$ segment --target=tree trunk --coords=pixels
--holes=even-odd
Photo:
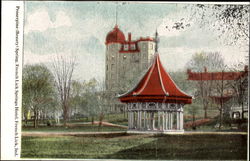
[[[104,116],[102,112],[99,117],[99,123],[98,130],[99,132],[102,125],[103,118]]]
[[[91,119],[92,125],[94,124],[94,117],[93,115]]]
[[[222,109],[220,109],[220,116],[219,125],[219,129],[221,129],[222,123]]]
[[[35,109],[34,114],[34,128],[37,128],[37,111]]]
[[[63,110],[63,116],[64,120],[63,125],[65,128],[67,125],[68,115],[67,117],[68,114],[67,107],[64,103],[63,107],[64,105]]]
[[[241,118],[244,119],[244,113],[243,112],[244,111],[244,101],[242,100],[241,106],[242,106],[242,113],[241,113]],[[243,98],[242,98],[243,99]]]
[[[195,120],[195,114],[193,112],[193,116],[192,129],[195,130],[196,129]]]
[[[25,126],[27,126],[28,122],[27,115],[25,113],[24,116]]]
[[[205,119],[208,118],[207,113],[207,108],[208,107],[204,108],[204,117]]]

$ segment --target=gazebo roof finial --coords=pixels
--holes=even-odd
[[[155,37],[155,53],[158,53],[158,45],[159,41],[157,29],[156,28]]]

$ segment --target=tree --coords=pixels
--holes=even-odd
[[[71,112],[70,113],[76,117],[80,114],[81,115],[87,110],[83,107],[85,107],[86,101],[83,95],[84,93],[84,87],[83,85],[84,83],[77,81],[73,80],[75,81],[72,81],[72,87],[70,101],[71,108],[70,109]]]
[[[70,99],[70,94],[72,82],[72,78],[73,72],[75,68],[76,64],[75,58],[68,58],[61,56],[54,60],[52,66],[56,84],[57,89],[59,96],[60,103],[63,111],[63,118],[64,122],[63,124],[66,128],[69,115]]]
[[[233,90],[234,97],[237,103],[241,108],[242,110],[241,117],[243,120],[244,116],[244,112],[243,114],[244,108],[244,103],[247,102],[248,102],[247,92],[248,86],[248,66],[244,66],[244,64],[243,63],[239,63],[238,65],[231,68],[230,70],[234,72],[238,72],[244,68],[245,71],[240,71],[242,74],[239,78],[229,83],[230,88]]]
[[[221,80],[218,80],[214,81],[214,85],[213,89],[214,89],[213,93],[217,94],[214,96],[212,96],[213,102],[217,104],[217,107],[219,111],[219,129],[221,128],[223,120],[223,112],[225,112],[227,106],[229,109],[230,105],[227,105],[227,104],[231,98],[231,95],[228,95],[230,89],[229,87],[230,81],[226,80],[225,77],[225,69],[224,69],[220,72],[221,76]]]
[[[105,89],[105,82],[103,81],[98,81],[98,85],[99,89],[97,100],[98,100],[99,118],[99,130],[102,125],[102,122],[104,118],[106,110],[107,110],[106,107],[108,100],[107,94],[108,96],[108,94]]]
[[[88,81],[89,82],[84,82],[84,92],[83,96],[86,102],[86,106],[85,104],[87,111],[88,115],[91,117],[92,125],[94,122],[94,116],[98,115],[97,114],[98,107],[97,90],[97,80],[93,78]]]
[[[187,68],[197,72],[203,72],[204,67],[205,69],[204,73],[205,72],[209,69],[209,71],[218,71],[222,69],[225,65],[224,66],[224,61],[222,57],[219,53],[215,52],[216,53],[210,52],[208,53],[198,53],[194,54],[190,61],[186,64]],[[213,81],[202,80],[202,73],[201,75],[201,80],[197,81],[196,87],[198,95],[198,98],[201,99],[204,111],[204,118],[206,118],[208,117],[207,112],[210,102],[211,104],[209,97],[211,94],[213,87]]]
[[[26,65],[23,69],[23,103],[22,101],[23,110],[26,113],[30,110],[34,113],[34,127],[36,128],[38,125],[38,117],[40,111],[41,113],[43,109],[44,111],[46,107],[49,108],[53,107],[53,103],[55,102],[54,97],[55,92],[54,87],[54,78],[52,74],[48,68],[43,65]],[[26,115],[25,113],[25,119],[27,119]]]
[[[199,72],[203,71],[204,67],[205,67],[211,71],[219,71],[224,68],[225,65],[224,60],[222,56],[219,52],[201,52],[199,53],[195,53],[192,57],[187,63],[186,66],[186,68],[193,70],[191,71]]]
[[[195,129],[196,129],[195,120],[197,113],[198,115],[200,102],[199,101],[201,100],[197,99],[194,99],[193,103],[190,105],[188,105],[184,108],[186,108],[188,113],[192,115],[192,128]],[[196,98],[196,94],[195,97]]]
[[[169,74],[174,81],[177,86],[182,90],[188,93],[193,93],[193,91],[194,87],[195,87],[193,82],[187,81],[187,73],[184,71],[176,71],[174,72],[169,72]]]
[[[224,39],[226,44],[238,44],[243,42],[243,44],[248,44],[249,42],[249,4],[197,4],[195,5],[187,5],[184,7],[191,9],[191,18],[195,20],[196,20],[196,24],[198,24],[203,28],[205,27],[218,33],[219,37]]]

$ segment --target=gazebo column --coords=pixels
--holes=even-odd
[[[169,113],[167,112],[165,112],[165,122],[166,120],[164,127],[165,125],[165,130],[168,130],[170,128],[168,127],[169,121]]]
[[[161,113],[162,112],[158,111],[158,127],[157,127],[160,131],[161,129]]]
[[[137,111],[137,124],[136,129],[139,129],[140,127],[140,113],[141,112]]]
[[[134,115],[133,117],[133,111],[131,111],[130,114],[130,121],[131,127],[129,128],[133,129],[133,122],[134,118],[133,120]]]
[[[140,129],[140,111],[138,109],[138,115],[137,113],[138,118],[138,122],[137,129]]]
[[[132,114],[132,124],[133,128],[132,126],[133,130],[135,127],[135,111],[133,111]]]
[[[180,112],[178,110],[176,113],[176,120],[177,130],[181,129],[180,128]]]
[[[169,131],[170,127],[170,114],[168,110],[166,117],[167,116],[166,120],[167,118],[166,126],[167,124],[166,129],[168,129]]]
[[[153,115],[152,111],[150,112],[149,113],[149,129],[152,130],[153,128],[153,119],[152,115]]]
[[[171,110],[170,115],[170,128],[172,131],[173,125],[173,112]]]
[[[130,114],[130,124],[131,124],[130,128],[133,129],[133,119],[134,121],[133,116],[133,111],[131,111]]]
[[[152,121],[151,117],[152,119],[151,112],[148,112],[148,126],[149,128],[147,129],[151,130],[152,128]]]
[[[143,119],[144,117],[143,122],[143,129],[146,129],[146,111],[142,112],[144,113],[144,116]]]
[[[169,128],[171,131],[171,112],[169,112]]]
[[[152,130],[156,129],[155,128],[155,116],[154,118],[155,114],[156,113],[152,112]]]
[[[151,130],[152,128],[152,116],[151,112],[152,111],[148,112],[148,129]]]
[[[183,130],[184,119],[183,118],[183,111],[180,111],[180,130]]]
[[[147,131],[148,127],[148,122],[147,111],[145,111],[145,128]]]
[[[142,127],[142,111],[140,109],[139,114],[140,118],[139,125],[140,130]]]
[[[131,112],[128,112],[128,128],[131,129]]]
[[[152,130],[152,115],[150,111],[148,114],[149,126],[149,130]]]
[[[162,114],[162,126],[161,127],[164,132],[165,129],[165,121],[166,123],[165,117],[166,113],[165,110]]]
[[[179,113],[179,130],[181,130],[181,111],[177,112]]]

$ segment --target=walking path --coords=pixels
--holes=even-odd
[[[90,136],[103,135],[101,136],[110,135],[125,135],[126,133],[126,131],[122,131],[116,132],[112,131],[114,132],[22,132],[22,136]]]
[[[93,123],[91,122],[83,122],[67,123],[68,128],[69,127],[74,127],[79,126],[77,127],[82,126],[89,125],[93,124],[98,125],[100,124],[100,121],[94,121]],[[128,126],[115,124],[108,122],[102,121],[102,125],[107,126],[118,127],[126,129],[128,128]],[[63,126],[63,124],[59,123],[61,124],[54,125],[57,126]],[[48,126],[45,124],[40,124],[42,125],[38,125],[41,126]]]
[[[22,136],[98,136],[96,135],[103,136],[113,135],[111,136],[120,135],[118,136],[127,134],[127,126],[115,124],[107,122],[102,122],[102,125],[107,126],[117,127],[124,128],[124,131],[120,131],[100,132],[64,132],[66,131],[60,132],[36,132],[32,131],[28,132],[22,132]],[[247,132],[225,132],[207,131],[186,131],[181,133],[177,132],[164,133],[164,135],[247,135]],[[82,126],[90,124],[92,124],[92,122],[86,122],[84,123],[69,123],[68,126],[71,127],[78,126]],[[148,132],[142,131],[135,131],[134,134],[162,134],[162,133],[155,131],[150,132],[149,130]],[[200,125],[204,123],[207,123],[211,121],[210,119],[204,120],[206,121],[196,120],[195,123],[196,125]],[[186,126],[184,127],[190,127],[192,122],[191,121],[185,124]],[[93,124],[97,124],[97,125],[101,122],[97,121],[94,121]]]
[[[118,132],[22,132],[22,136],[99,136],[106,136],[110,135],[114,136],[118,135],[118,136],[122,135],[126,135],[128,133],[125,131],[120,131]],[[247,135],[247,132],[211,132],[195,131],[197,132],[190,131],[186,131],[183,133],[166,133],[163,135]],[[138,132],[138,134],[161,134],[159,133],[147,132],[141,133],[143,132]]]

